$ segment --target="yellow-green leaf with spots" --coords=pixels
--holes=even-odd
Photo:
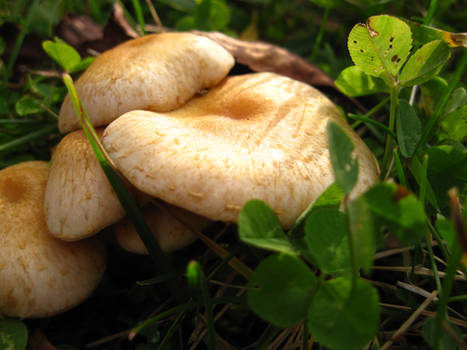
[[[398,73],[408,56],[412,45],[411,31],[408,25],[404,22],[394,17],[386,15],[369,17],[365,24],[357,24],[352,30],[348,38],[348,46],[351,57],[354,63],[364,72],[369,75],[382,78],[387,81],[393,79]]]

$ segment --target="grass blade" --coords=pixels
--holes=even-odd
[[[3,152],[9,150],[13,148],[27,143],[33,140],[49,134],[55,131],[57,131],[57,127],[56,123],[51,125],[47,125],[44,127],[40,129],[28,134],[11,141],[4,144],[0,145],[0,152]]]
[[[454,279],[458,265],[459,265],[462,254],[460,244],[455,244],[452,253],[448,259],[448,264],[443,284],[435,320],[434,349],[440,349],[440,344],[441,336],[443,329],[443,321],[445,321],[447,317],[447,307],[449,298],[453,285]],[[453,222],[459,237],[466,236],[467,234],[467,229],[464,225],[458,196],[456,190],[450,190],[449,193],[451,208],[451,212]]]
[[[192,261],[188,264],[187,271],[187,275],[188,281],[190,285],[196,292],[197,289],[200,293],[200,302],[204,305],[207,330],[208,334],[207,345],[209,350],[213,350],[217,349],[215,338],[214,319],[212,311],[212,301],[209,293],[209,289],[207,283],[206,278],[201,268],[199,263],[196,261]]]
[[[155,323],[159,321],[176,313],[183,313],[190,308],[194,306],[194,303],[191,301],[187,302],[187,303],[179,305],[160,313],[153,317],[147,319],[141,322],[135,327],[131,330],[128,336],[128,339],[131,340],[139,333],[145,328],[150,326]]]
[[[109,161],[110,159],[107,154],[83,107],[71,78],[68,74],[64,74],[63,80],[67,88],[84,131],[103,170],[129,218],[146,247],[156,266],[169,266],[168,261],[168,256],[162,252],[135,201],[127,189],[121,177],[114,169]]]
[[[139,0],[132,0],[133,7],[135,12],[135,15],[139,25],[141,35],[145,35],[145,23],[142,8],[140,3]]]

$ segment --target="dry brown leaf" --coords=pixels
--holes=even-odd
[[[98,40],[102,39],[104,35],[102,27],[93,22],[88,16],[82,15],[70,14],[66,14],[62,19],[59,25],[58,30],[58,35],[72,46],[79,46],[84,43]]]
[[[194,34],[205,36],[221,45],[233,55],[238,63],[246,65],[255,72],[273,72],[316,86],[327,86],[335,88],[333,79],[321,70],[301,57],[275,45],[263,42],[252,42],[244,41],[230,37],[220,32],[213,32],[193,31]]]

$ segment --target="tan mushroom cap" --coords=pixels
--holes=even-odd
[[[0,171],[0,314],[23,318],[52,316],[75,306],[87,298],[98,284],[105,270],[106,260],[105,247],[99,240],[95,239],[72,243],[64,242],[55,238],[48,232],[43,213],[43,200],[48,172],[48,163],[39,161],[20,163]]]
[[[195,95],[198,91],[215,85],[225,77],[234,64],[234,59],[222,46],[207,38],[187,33],[163,33],[150,35],[128,41],[100,55],[76,82],[76,88],[85,108],[91,119],[94,126],[105,126],[122,114],[131,110],[140,109],[164,112],[178,108]],[[80,124],[72,105],[71,99],[67,95],[60,110],[59,129],[64,132],[79,128]]]
[[[125,212],[104,173],[83,131],[79,130],[66,135],[57,146],[52,156],[50,170],[44,198],[44,208],[48,229],[55,237],[69,241],[79,240],[92,235],[110,225],[119,221],[125,216]],[[97,129],[98,135],[102,135],[103,129]]]
[[[163,206],[150,204],[143,209],[143,214],[145,218],[146,222],[153,233],[162,251],[167,252],[171,252],[185,248],[196,240],[196,235],[189,229],[201,230],[209,222],[207,219],[178,207],[172,206],[165,203]],[[123,249],[136,254],[148,254],[147,250],[131,223],[126,219],[114,226],[115,235],[117,242]],[[187,223],[190,227],[184,225]]]
[[[103,143],[117,166],[132,184],[143,192],[211,219],[235,222],[242,205],[251,198],[265,200],[277,214],[283,227],[291,227],[300,213],[324,191],[335,180],[330,162],[326,130],[327,123],[331,120],[337,123],[347,131],[355,145],[355,156],[359,159],[360,171],[359,179],[353,194],[361,193],[377,180],[379,171],[375,157],[342,117],[336,107],[319,91],[303,83],[271,73],[259,73],[227,78],[204,96],[194,99],[178,110],[164,114],[141,111],[132,111],[122,116],[109,125],[104,132]]]

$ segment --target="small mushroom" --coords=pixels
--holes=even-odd
[[[188,33],[160,33],[146,36],[123,43],[101,54],[76,82],[76,88],[89,115],[94,126],[104,126],[127,111],[142,109],[164,112],[178,108],[201,90],[215,85],[225,77],[234,64],[234,58],[224,48],[210,39]],[[63,132],[81,128],[69,96],[67,96],[60,110],[59,129]]]
[[[351,196],[362,192],[378,179],[379,169],[375,158],[363,142],[345,121],[335,106],[322,93],[306,84],[272,73],[258,73],[227,78],[203,96],[194,99],[181,108],[164,114],[147,111],[131,111],[111,123],[104,132],[103,143],[118,168],[135,187],[145,193],[213,220],[235,222],[242,205],[251,198],[264,199],[278,215],[281,223],[286,228],[291,227],[299,215],[312,202],[334,181],[327,142],[326,125],[331,119],[346,130],[355,145],[355,154],[359,162],[359,180]]]
[[[83,131],[79,130],[66,135],[57,146],[52,156],[50,170],[44,197],[44,209],[49,231],[56,237],[68,241],[79,240],[92,235],[110,225],[119,221],[125,216],[125,212],[104,173]],[[103,129],[97,129],[98,136],[102,135]]]
[[[0,314],[23,318],[47,317],[63,312],[79,304],[89,296],[98,284],[105,270],[106,262],[105,246],[96,238],[71,243],[56,239],[48,232],[43,212],[43,199],[49,167],[45,161],[32,161],[11,166],[0,171]]]
[[[200,230],[208,224],[209,220],[180,208],[163,203],[158,205],[149,204],[143,208],[143,212],[146,222],[153,233],[162,251],[167,252],[171,252],[182,249],[192,243],[196,240],[196,236],[190,229]],[[126,218],[121,222],[117,223],[114,227],[115,236],[118,243],[123,249],[136,254],[148,254],[147,250],[131,223]],[[190,227],[185,226],[187,222]],[[180,217],[183,222],[179,221]]]

